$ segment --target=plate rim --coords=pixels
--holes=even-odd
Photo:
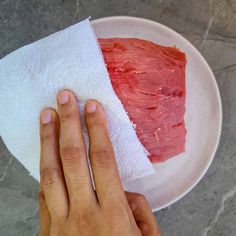
[[[138,17],[130,16],[126,16],[120,15],[122,16],[112,16],[95,19],[91,21],[93,27],[93,24],[97,24],[101,22],[113,20],[124,20],[140,22],[155,25],[166,30],[180,38],[186,44],[191,47],[195,54],[199,57],[210,74],[211,78],[212,77],[211,81],[212,80],[216,94],[219,111],[218,130],[215,140],[214,150],[213,148],[207,164],[208,165],[205,165],[197,179],[194,182],[190,187],[185,189],[181,194],[168,203],[165,204],[159,207],[153,208],[152,211],[155,212],[165,208],[175,203],[185,196],[188,193],[202,180],[206,173],[212,163],[219,146],[222,132],[223,117],[222,106],[222,101],[220,91],[214,74],[211,68],[206,60],[202,55],[198,49],[188,40],[179,33],[172,29],[167,26],[155,21],[149,19]]]

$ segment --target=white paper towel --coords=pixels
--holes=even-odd
[[[104,106],[109,123],[110,132],[116,155],[119,170],[122,182],[149,174],[155,172],[147,157],[144,149],[142,145],[139,141],[126,113],[121,103],[113,90],[96,37],[88,19],[66,29],[19,49],[5,57],[0,62],[0,134],[9,150],[30,172],[32,176],[39,180],[39,114],[42,109],[49,106],[56,108],[55,98],[58,91],[64,88],[68,88],[75,92],[82,105],[88,99],[95,99],[101,102]],[[85,126],[83,130],[85,133]]]

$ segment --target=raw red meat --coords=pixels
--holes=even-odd
[[[127,39],[119,38],[111,38],[107,39],[99,39],[100,44],[114,90],[121,101],[130,119],[135,125],[137,136],[141,142],[149,152],[149,157],[152,162],[162,162],[185,151],[185,141],[186,131],[184,122],[185,104],[185,97],[186,93],[185,86],[185,73],[186,59],[185,54],[174,47],[164,47],[145,40],[131,38]]]

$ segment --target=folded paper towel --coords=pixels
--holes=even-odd
[[[89,21],[85,20],[66,29],[49,36],[43,39],[21,48],[10,54],[0,61],[0,134],[9,150],[30,172],[32,176],[39,180],[39,157],[40,153],[39,132],[39,114],[42,109],[46,107],[56,107],[55,98],[58,91],[64,88],[70,89],[75,92],[81,105],[82,110],[84,102],[88,99],[95,99],[101,102],[105,109],[109,125],[112,142],[115,150],[118,167],[122,182],[149,174],[153,173],[154,169],[149,161],[142,145],[139,141],[126,113],[121,103],[113,91],[109,78],[97,40]],[[88,146],[88,139],[83,121],[83,131]]]

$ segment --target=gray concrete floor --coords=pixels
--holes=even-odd
[[[224,117],[222,137],[218,151],[212,165],[204,178],[192,191],[179,201],[168,208],[156,213],[157,218],[164,236],[197,236],[201,235],[208,236],[236,236],[236,131],[236,28],[236,0],[136,0],[121,0],[117,1],[91,0],[0,0],[0,58],[20,47],[66,27],[88,16],[92,16],[93,19],[112,15],[128,15],[148,18],[164,24],[172,28],[187,38],[199,49],[214,71],[222,97]],[[38,212],[37,199],[38,185],[36,181],[30,177],[23,166],[11,156],[1,141],[0,148],[0,235],[5,236],[30,236],[38,234]]]

